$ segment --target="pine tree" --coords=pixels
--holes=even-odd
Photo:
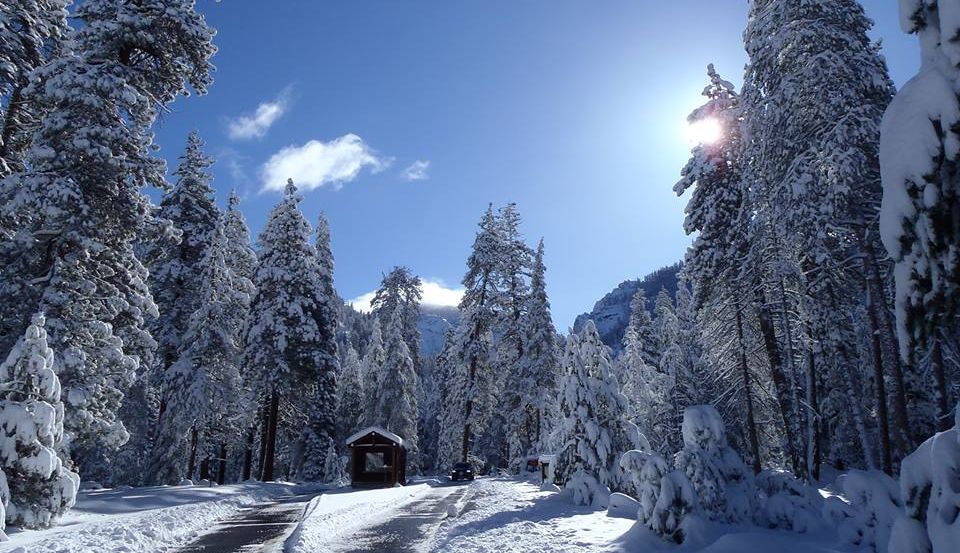
[[[315,242],[318,271],[317,279],[320,291],[320,300],[315,315],[318,334],[315,339],[315,354],[317,363],[305,376],[312,385],[312,394],[307,397],[307,425],[304,449],[304,464],[299,474],[304,479],[310,481],[331,481],[340,477],[336,452],[337,438],[335,414],[337,397],[337,376],[340,372],[340,365],[337,340],[338,304],[342,303],[335,291],[333,279],[334,260],[331,245],[329,223],[322,212],[318,219]]]
[[[36,314],[23,336],[0,367],[0,465],[5,476],[3,495],[10,498],[6,508],[6,522],[12,525],[25,528],[45,528],[54,524],[75,502],[79,484],[79,476],[64,466],[57,453],[63,437],[64,407],[60,397],[60,384],[54,369],[54,354],[47,344],[44,315]]]
[[[569,337],[563,363],[565,375],[562,386],[561,404],[563,448],[558,457],[559,480],[580,489],[586,486],[591,495],[601,492],[604,487],[614,491],[626,491],[628,480],[619,465],[621,455],[639,446],[638,429],[626,419],[630,409],[610,368],[609,349],[601,341],[594,322],[590,320],[580,334]],[[592,498],[581,503],[596,503],[596,498]]]
[[[382,328],[386,328],[398,308],[401,312],[404,338],[413,361],[416,372],[420,374],[420,342],[421,338],[418,326],[420,315],[420,305],[422,298],[421,280],[406,267],[400,266],[394,268],[391,272],[383,277],[380,287],[376,292],[371,304]]]
[[[366,403],[366,396],[364,382],[361,371],[361,362],[355,349],[348,347],[341,366],[341,371],[337,387],[338,392],[337,401],[337,429],[339,430],[338,443],[342,443],[343,439],[363,428]]]
[[[133,250],[151,219],[150,202],[141,190],[149,186],[165,189],[163,162],[154,156],[149,128],[162,110],[189,87],[202,94],[211,82],[212,32],[190,0],[146,0],[134,3],[105,0],[87,0],[72,14],[81,24],[71,37],[70,45],[39,71],[24,93],[46,114],[33,135],[24,170],[10,175],[0,185],[4,191],[1,220],[16,222],[16,233],[0,245],[0,257],[3,261],[0,291],[0,346],[9,347],[12,336],[38,308],[46,313],[52,348],[62,353],[63,367],[59,374],[66,398],[65,445],[88,478],[104,476],[105,457],[127,440],[128,434],[116,416],[124,394],[141,368],[150,364],[155,343],[146,330],[147,318],[158,315],[146,284],[147,273]]]
[[[445,466],[458,461],[466,462],[475,437],[482,435],[496,405],[497,383],[493,365],[493,331],[499,316],[498,306],[499,292],[497,276],[500,265],[500,235],[497,221],[491,205],[482,217],[467,265],[467,272],[463,280],[464,296],[460,304],[461,320],[448,353],[446,385],[447,389],[442,417],[444,430],[441,442],[442,461]]]
[[[957,171],[960,154],[955,144],[960,138],[960,97],[956,92],[960,76],[960,58],[955,43],[958,27],[957,19],[948,15],[957,8],[947,0],[901,1],[900,13],[905,31],[917,35],[920,43],[922,64],[918,73],[897,94],[883,117],[880,147],[883,193],[880,228],[884,246],[896,263],[896,317],[901,356],[911,365],[929,350],[937,399],[936,425],[941,431],[949,426],[949,398],[944,355],[944,343],[957,338],[957,325],[952,323],[960,312],[960,260],[957,254],[960,226],[957,215],[960,205]]]
[[[288,181],[284,198],[271,212],[259,239],[260,251],[254,282],[256,289],[250,308],[250,319],[247,326],[245,360],[252,388],[265,400],[265,415],[262,439],[264,443],[261,476],[266,482],[274,479],[277,435],[281,403],[300,402],[300,408],[311,409],[307,442],[308,447],[323,445],[325,452],[327,443],[320,444],[326,423],[313,409],[329,412],[334,406],[334,396],[327,397],[330,356],[328,339],[333,339],[324,314],[327,304],[315,248],[310,243],[310,225],[299,210],[300,198],[292,181]],[[325,460],[325,453],[310,459],[303,472],[314,476],[316,467]],[[321,400],[330,402],[325,405],[309,405]]]
[[[556,343],[556,331],[553,325],[546,291],[543,241],[541,239],[533,262],[530,289],[520,320],[522,353],[514,370],[509,373],[507,390],[510,412],[508,416],[510,427],[508,432],[511,449],[511,467],[517,471],[526,457],[536,453],[545,447],[555,405],[554,398],[557,394],[559,382],[559,366]]]
[[[34,72],[59,52],[68,31],[66,18],[68,1],[63,0],[15,0],[0,3],[0,97],[4,106],[0,134],[0,178],[23,169],[23,155],[29,146],[30,134],[39,121],[43,114],[25,93]]]
[[[361,366],[361,378],[369,390],[365,397],[366,402],[363,420],[363,425],[370,425],[377,424],[381,418],[379,411],[379,393],[382,389],[383,381],[382,369],[386,362],[386,353],[380,323],[375,318],[373,328]]]
[[[186,346],[180,356],[164,373],[168,409],[160,424],[157,443],[154,449],[155,459],[150,471],[157,484],[176,484],[185,477],[192,478],[198,457],[204,453],[211,457],[218,454],[221,447],[237,441],[237,431],[244,409],[240,362],[242,352],[236,331],[246,315],[250,299],[244,290],[250,288],[249,282],[234,273],[226,264],[227,244],[222,226],[218,223],[199,265],[201,283],[198,308],[190,317],[183,339]]]
[[[412,473],[419,469],[419,445],[418,422],[419,416],[417,392],[418,381],[403,333],[404,322],[402,310],[394,310],[386,332],[386,358],[382,371],[382,385],[379,404],[377,412],[382,422],[380,426],[403,437],[407,453],[407,466]]]
[[[745,80],[746,123],[749,129],[748,154],[748,178],[753,184],[751,200],[763,215],[753,219],[762,225],[763,238],[752,243],[771,249],[763,254],[763,269],[755,270],[758,297],[755,302],[770,363],[770,372],[782,420],[786,450],[792,466],[802,473],[810,467],[801,460],[813,431],[804,436],[803,427],[813,425],[815,416],[832,404],[843,405],[846,412],[818,414],[829,417],[838,417],[864,436],[861,410],[840,398],[803,409],[795,389],[815,387],[820,376],[836,384],[859,372],[848,345],[856,339],[850,314],[862,299],[857,228],[873,218],[880,189],[876,147],[880,118],[894,90],[878,48],[867,35],[871,23],[856,0],[824,0],[800,3],[778,0],[754,1],[745,44],[751,61]],[[797,363],[805,361],[806,378],[799,383]],[[842,387],[831,385],[825,390],[831,394]],[[870,451],[860,452],[869,463]]]

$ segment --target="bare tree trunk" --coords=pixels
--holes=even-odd
[[[743,326],[741,308],[737,306],[736,313],[737,331],[738,335],[740,358],[740,366],[744,389],[746,395],[747,423],[748,437],[752,453],[752,467],[755,473],[759,473],[762,469],[758,436],[754,414],[752,394],[750,390],[750,380]]]
[[[818,481],[820,477],[820,466],[821,462],[820,455],[820,429],[821,419],[819,411],[819,393],[815,370],[815,364],[812,351],[810,351],[807,358],[806,376],[807,380],[807,401],[810,412],[808,419],[807,461],[809,478],[814,482]]]
[[[221,485],[225,484],[226,468],[227,446],[223,442],[220,446],[219,453],[217,476],[217,483]]]
[[[783,367],[782,357],[762,285],[758,282],[755,289],[757,314],[766,353],[769,361],[771,373],[786,439],[785,449],[790,460],[791,466],[795,473],[801,472],[799,458],[796,447],[797,439],[793,421],[791,415],[794,411],[791,402],[791,393]]]
[[[253,452],[253,446],[255,438],[255,429],[251,426],[247,432],[247,440],[244,452],[241,481],[246,481],[250,479],[252,470]]]
[[[196,466],[196,462],[198,443],[198,433],[195,425],[191,429],[191,443],[189,456],[188,460],[187,477],[191,479],[193,478]]]
[[[870,323],[874,378],[876,385],[877,416],[879,425],[881,446],[881,458],[882,470],[888,474],[892,474],[892,458],[889,419],[887,404],[887,398],[883,365],[883,357],[880,333],[879,322],[875,307],[877,302],[868,284],[866,292],[867,303],[866,307]]]
[[[277,391],[271,392],[267,419],[266,436],[266,444],[264,450],[263,471],[260,479],[265,482],[274,480],[274,467],[276,443],[276,436],[278,421],[279,396]]]
[[[266,450],[268,438],[268,431],[270,423],[269,410],[269,399],[264,396],[261,411],[261,438],[259,456],[259,464],[257,473],[257,477],[261,478],[263,473],[266,457]]]
[[[948,394],[945,365],[942,349],[942,338],[938,331],[933,334],[933,339],[931,355],[931,370],[934,376],[936,393],[937,407],[937,414],[936,429],[939,431],[945,431],[952,427],[950,418]]]

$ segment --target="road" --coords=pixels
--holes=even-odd
[[[420,551],[420,547],[431,538],[452,507],[464,496],[468,486],[446,483],[435,483],[430,491],[415,501],[405,504],[392,513],[390,518],[360,530],[349,536],[338,538],[337,553],[357,553],[373,551],[380,553],[404,553]],[[243,509],[239,515],[224,521],[180,550],[184,553],[271,553],[281,551],[283,543],[301,519],[307,505],[317,493],[293,496]]]
[[[464,485],[447,484],[438,485],[423,497],[400,508],[386,521],[364,529],[347,538],[338,540],[341,544],[350,542],[351,548],[338,548],[338,553],[416,553],[424,550],[423,545],[430,540],[443,520],[448,517],[448,512],[464,495],[468,487]]]
[[[317,493],[287,497],[274,502],[255,505],[241,510],[240,514],[222,522],[213,529],[182,549],[183,553],[247,553],[277,551],[284,540],[300,520],[307,504]]]

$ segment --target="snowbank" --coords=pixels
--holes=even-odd
[[[371,490],[356,490],[346,488],[329,492],[313,499],[306,509],[304,519],[287,540],[285,550],[297,553],[311,553],[319,551],[328,551],[341,538],[352,534],[359,529],[373,525],[389,518],[393,509],[415,500],[428,492],[431,488],[427,483],[408,486]]]
[[[81,492],[76,506],[64,516],[59,525],[48,530],[11,532],[9,542],[0,544],[0,553],[73,553],[85,551],[133,551],[143,553],[172,551],[190,541],[219,521],[237,514],[241,508],[276,497],[293,494],[294,484],[266,483],[249,483],[214,487],[191,486],[132,488],[122,488]]]

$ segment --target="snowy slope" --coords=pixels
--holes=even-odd
[[[133,551],[142,553],[171,551],[188,542],[220,520],[233,516],[243,507],[275,497],[293,494],[294,484],[269,483],[249,483],[214,487],[194,486],[127,488],[81,492],[76,507],[67,514],[58,526],[47,530],[18,532],[9,530],[11,541],[0,544],[0,553],[63,553]]]

